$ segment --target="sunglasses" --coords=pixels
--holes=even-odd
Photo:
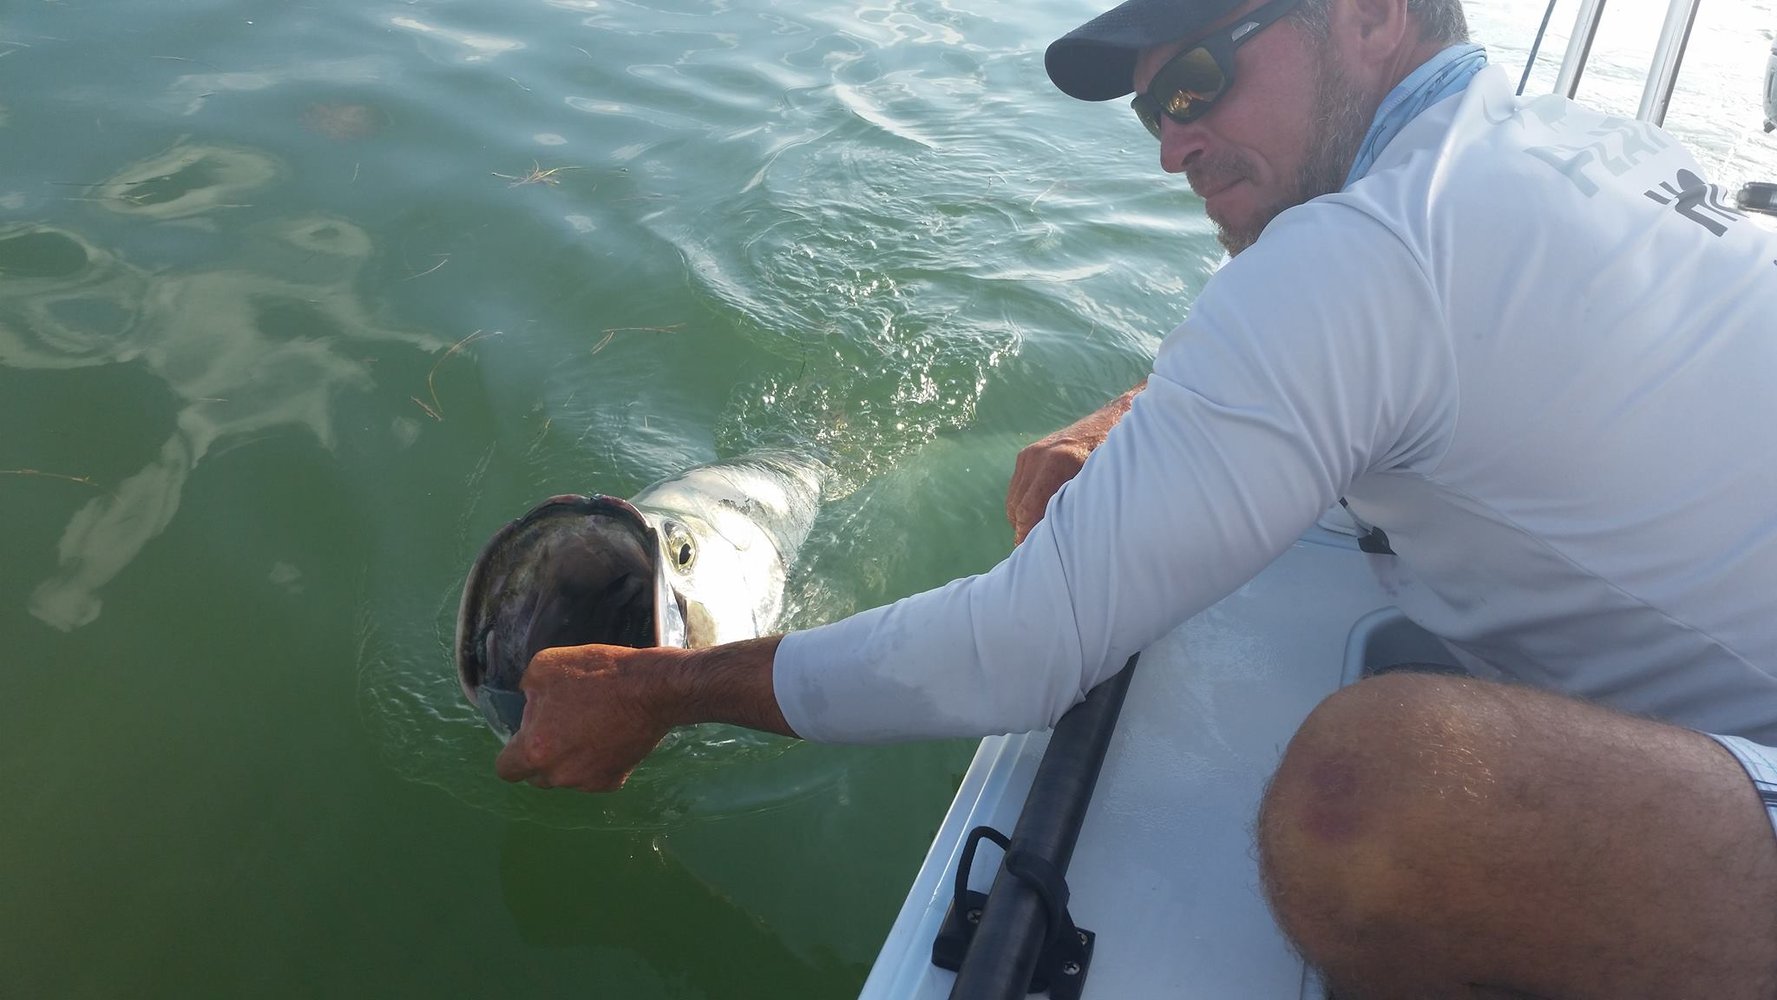
[[[1234,80],[1234,54],[1237,47],[1289,12],[1301,0],[1271,0],[1234,25],[1203,39],[1169,59],[1153,76],[1146,92],[1136,94],[1131,105],[1137,116],[1155,139],[1161,136],[1161,114],[1183,125],[1205,116]]]

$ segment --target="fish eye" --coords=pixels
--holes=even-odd
[[[695,546],[690,534],[683,525],[669,521],[665,526],[664,537],[665,549],[677,568],[681,570],[687,569],[695,559]]]

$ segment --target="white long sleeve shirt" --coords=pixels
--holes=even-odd
[[[1476,668],[1701,729],[1777,744],[1777,238],[1731,210],[1688,153],[1662,131],[1553,97],[1517,98],[1503,70],[1489,67],[1462,93],[1420,114],[1351,188],[1286,211],[1206,285],[1189,317],[1162,344],[1146,390],[1014,554],[987,573],[785,638],[773,666],[777,698],[789,723],[808,739],[859,742],[1021,731],[1049,725],[1137,651],[1256,575],[1339,497],[1387,533],[1399,559],[1398,605]]]

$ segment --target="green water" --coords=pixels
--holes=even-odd
[[[841,471],[790,587],[791,624],[813,624],[989,567],[1011,547],[1002,494],[1017,447],[1129,386],[1220,259],[1196,198],[1154,168],[1152,143],[1122,106],[1080,106],[1047,88],[1040,48],[1096,9],[1090,2],[832,4],[731,0],[316,3],[12,0],[0,12],[0,792],[0,996],[366,996],[837,997],[855,994],[973,749],[964,743],[872,749],[810,747],[713,728],[678,734],[622,794],[598,798],[504,786],[490,771],[495,744],[455,691],[447,643],[461,573],[487,533],[546,494],[590,490],[622,494],[692,465],[762,445],[820,449]],[[1672,120],[1727,178],[1777,174],[1756,125],[1757,81],[1777,18],[1762,4],[1701,19],[1688,123],[1684,92]],[[1518,64],[1539,6],[1478,7],[1476,33]],[[1625,69],[1602,66],[1600,96],[1633,110]]]

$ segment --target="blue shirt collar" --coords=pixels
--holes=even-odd
[[[1442,50],[1413,71],[1390,92],[1381,104],[1344,183],[1347,188],[1368,172],[1383,149],[1420,112],[1465,89],[1472,78],[1487,62],[1484,48],[1474,44],[1456,44]]]

